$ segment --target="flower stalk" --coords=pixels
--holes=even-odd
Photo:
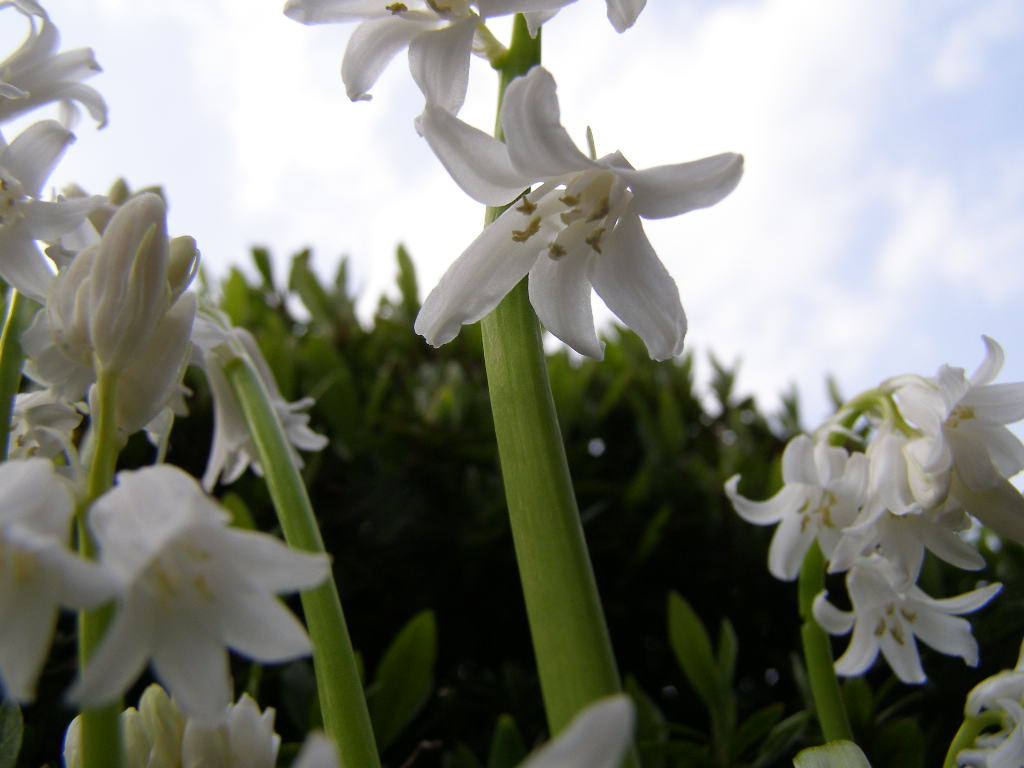
[[[825,560],[818,543],[813,543],[805,556],[799,576],[798,589],[801,624],[801,640],[817,716],[825,742],[840,740],[853,741],[852,731],[843,701],[835,670],[830,637],[814,618],[813,605],[815,596],[824,589]]]
[[[19,390],[24,356],[19,339],[21,332],[27,324],[29,303],[16,288],[10,287],[9,292],[8,303],[2,331],[0,331],[0,402],[3,410],[0,416],[0,462],[7,459],[11,420],[15,396]]]
[[[321,586],[300,593],[313,653],[314,666],[325,732],[335,741],[343,765],[364,768],[379,768],[380,761],[351,641],[334,579],[329,577]],[[305,551],[323,553],[325,549],[306,488],[289,451],[289,444],[283,428],[273,408],[271,398],[257,372],[246,357],[239,356],[224,364],[224,372],[242,408],[285,539],[292,546]]]
[[[537,319],[530,302],[525,278],[482,322],[484,354],[496,436],[517,559],[550,732],[557,733],[587,704],[620,690],[621,685],[583,533],[549,383]],[[531,38],[523,17],[517,15],[509,53],[494,64],[501,74],[499,100],[512,80],[540,62],[540,37]],[[488,224],[501,214],[501,208],[488,208],[486,218]],[[501,138],[500,122],[495,134]]]

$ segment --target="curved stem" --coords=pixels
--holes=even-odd
[[[818,624],[814,618],[812,608],[815,596],[824,589],[825,560],[818,545],[814,542],[805,557],[800,571],[798,588],[799,600],[799,614],[802,620],[801,637],[804,654],[817,716],[825,741],[844,740],[853,741],[852,731],[842,698],[834,668],[830,637]]]
[[[1003,717],[996,711],[985,711],[979,716],[966,718],[955,735],[951,743],[943,763],[943,768],[958,768],[957,756],[959,752],[972,746],[977,738],[983,731],[992,726],[1001,726]]]
[[[524,279],[482,323],[484,354],[492,412],[513,538],[545,707],[551,734],[555,734],[580,710],[597,699],[622,689],[581,523],[549,383],[539,327]],[[507,54],[495,65],[501,74],[499,105],[508,83],[540,62],[540,39],[530,37],[522,15],[515,18],[512,42]],[[495,220],[503,209],[488,208],[485,223]],[[635,755],[629,755],[625,764],[635,766]],[[495,134],[501,138],[500,118]]]
[[[321,586],[301,593],[302,604],[312,645],[314,666],[325,732],[335,741],[342,765],[360,768],[379,768],[380,761],[353,648],[334,579],[329,577]],[[289,443],[263,382],[247,358],[237,357],[225,363],[224,372],[242,408],[271,497],[287,542],[298,549],[323,553],[325,549],[308,493],[293,460]]]

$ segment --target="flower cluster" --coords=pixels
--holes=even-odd
[[[800,435],[789,442],[782,458],[783,489],[766,502],[751,501],[738,492],[738,475],[726,482],[726,491],[738,515],[758,525],[778,524],[769,550],[769,569],[778,579],[794,579],[810,547],[816,544],[827,559],[830,573],[844,573],[853,610],[840,610],[822,592],[814,602],[814,616],[831,634],[853,633],[851,644],[835,666],[840,675],[857,675],[867,670],[880,652],[900,679],[908,683],[925,680],[914,638],[941,652],[959,657],[972,666],[978,662],[978,650],[967,620],[958,617],[984,606],[1001,588],[993,583],[954,598],[934,599],[915,586],[926,552],[967,571],[982,569],[985,561],[963,536],[973,518],[1008,539],[1024,543],[1024,498],[1008,480],[1024,467],[1024,446],[1006,427],[1024,417],[1024,383],[992,384],[1003,363],[1003,350],[994,340],[984,337],[988,354],[970,378],[963,369],[943,365],[934,377],[907,375],[895,377],[849,401],[812,436]],[[861,451],[849,452],[844,444],[860,445]]]
[[[561,125],[554,77],[539,65],[508,85],[500,112],[503,142],[456,118],[466,96],[470,52],[476,49],[500,67],[504,50],[487,31],[487,18],[514,13],[523,13],[532,34],[570,0],[491,0],[384,4],[359,0],[289,0],[284,13],[306,24],[364,20],[350,38],[341,70],[350,98],[363,99],[391,57],[408,44],[411,72],[427,100],[416,127],[457,184],[471,197],[490,206],[512,205],[457,258],[425,301],[414,328],[434,347],[452,341],[463,325],[483,319],[528,274],[530,301],[546,329],[578,353],[600,359],[604,352],[592,319],[591,294],[594,289],[612,311],[644,340],[652,358],[663,361],[681,353],[687,325],[676,285],[647,239],[639,218],[665,218],[718,203],[737,186],[743,171],[743,156],[727,153],[691,162],[636,171],[619,151],[599,158],[583,155]],[[619,33],[633,25],[646,0],[608,0],[608,17]]]

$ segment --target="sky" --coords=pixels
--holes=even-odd
[[[944,362],[973,370],[983,357],[982,333],[998,339],[1007,353],[1003,381],[1024,381],[1024,98],[1024,5],[1017,0],[651,0],[632,30],[616,35],[599,0],[578,0],[545,26],[543,58],[559,84],[563,123],[581,146],[590,125],[600,155],[619,149],[637,169],[733,151],[745,154],[746,174],[734,194],[713,208],[645,224],[649,238],[678,284],[689,321],[688,349],[696,355],[699,382],[707,382],[707,353],[740,366],[739,389],[773,410],[782,391],[797,386],[810,428],[828,413],[824,381],[830,372],[848,397],[900,372],[930,375]],[[367,315],[382,292],[393,291],[395,246],[403,242],[414,258],[424,294],[480,231],[482,208],[459,191],[412,127],[423,101],[402,54],[392,62],[366,102],[350,103],[339,79],[340,58],[353,25],[303,26],[284,17],[279,0],[180,0],[174,3],[132,0],[47,0],[44,4],[62,32],[64,48],[91,46],[104,72],[90,81],[109,101],[110,125],[97,132],[86,117],[76,129],[79,138],[50,180],[102,192],[120,175],[134,186],[161,184],[169,197],[171,233],[196,236],[208,271],[221,276],[234,264],[248,269],[251,245],[270,247],[282,276],[292,252],[311,246],[318,271],[332,276],[340,257],[347,256]],[[469,100],[459,117],[486,130],[493,127],[496,83],[485,61],[472,68]],[[20,23],[16,13],[5,11],[4,25]],[[598,318],[611,317],[595,297]]]

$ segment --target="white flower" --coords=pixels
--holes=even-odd
[[[482,319],[528,273],[530,300],[546,328],[576,351],[595,358],[603,357],[591,311],[591,287],[620,319],[643,338],[653,359],[662,360],[680,354],[687,325],[674,281],[656,255],[643,230],[639,217],[664,218],[716,203],[734,189],[742,173],[742,156],[728,153],[693,162],[635,171],[619,153],[592,161],[579,151],[561,125],[554,78],[537,66],[508,87],[500,113],[507,143],[502,143],[428,103],[421,122],[424,137],[458,184],[472,197],[489,205],[506,204],[535,182],[541,184],[493,222],[453,264],[423,304],[414,329],[436,347],[453,339],[462,325]]]
[[[351,36],[342,61],[342,78],[351,100],[370,99],[368,92],[393,57],[403,48],[408,47],[411,73],[427,101],[457,114],[464,101],[468,83],[469,63],[478,26],[489,18],[516,13],[542,12],[556,10],[574,0],[409,0],[405,3],[386,0],[288,0],[283,13],[291,18],[305,24],[363,21]],[[636,0],[624,3],[620,0],[615,6],[634,5]],[[630,9],[623,8],[622,19],[629,17]]]
[[[19,9],[29,20],[30,28],[28,36],[17,50],[0,63],[0,124],[47,103],[60,102],[64,113],[62,121],[67,127],[73,127],[78,115],[74,102],[82,104],[101,128],[107,123],[107,108],[102,96],[93,88],[81,82],[101,71],[91,49],[83,48],[58,53],[59,33],[41,8],[34,4]]]
[[[82,420],[81,414],[48,389],[16,394],[13,407],[8,456],[15,458],[26,458],[32,456],[52,458],[62,453],[72,452],[72,434]]]
[[[635,712],[632,702],[626,695],[618,694],[594,702],[577,714],[553,740],[539,749],[520,764],[520,768],[615,768],[619,766],[632,737]]]
[[[897,377],[885,385],[897,398],[901,413],[923,433],[907,456],[918,466],[920,476],[945,476],[949,494],[971,514],[998,533],[1024,544],[1024,498],[1007,480],[1024,468],[1024,445],[1005,426],[1024,418],[1024,383],[991,384],[1004,363],[1002,348],[992,339],[983,337],[987,350],[986,358],[969,380],[963,369],[942,365],[934,379],[912,376]],[[927,493],[936,482],[927,483],[923,492],[912,484],[915,495],[934,499],[942,495]]]
[[[1001,588],[1002,584],[991,584],[953,598],[934,599],[915,586],[903,592],[896,588],[904,579],[885,558],[875,555],[858,560],[847,573],[846,584],[853,607],[852,611],[840,610],[827,600],[825,591],[815,598],[813,609],[815,619],[828,633],[839,635],[854,631],[850,644],[835,666],[836,673],[846,676],[860,675],[872,665],[880,651],[898,678],[906,683],[920,683],[926,679],[921,663],[915,639],[919,639],[939,652],[960,657],[970,666],[977,666],[978,648],[967,620],[954,617],[982,608]]]
[[[233,327],[225,314],[205,308],[198,316],[193,340],[199,352],[197,361],[203,365],[213,397],[214,411],[214,435],[207,466],[202,479],[203,487],[209,492],[220,481],[226,484],[233,482],[250,466],[260,475],[262,470],[255,458],[256,453],[244,414],[221,368],[226,362],[237,357],[245,357],[253,365],[269,395],[276,413],[288,438],[293,462],[298,469],[304,465],[297,450],[319,451],[328,444],[327,438],[311,430],[308,425],[309,417],[306,411],[315,401],[308,397],[289,403],[282,397],[271,371],[251,334],[244,329]]]
[[[275,709],[269,707],[261,713],[256,702],[247,694],[243,693],[236,703],[230,706],[223,721],[216,726],[190,717],[186,723],[181,746],[183,766],[223,766],[227,768],[274,768],[281,740],[274,730]]]
[[[31,700],[35,694],[36,680],[47,655],[60,606],[79,609],[93,607],[112,597],[118,589],[117,581],[98,565],[80,558],[68,549],[73,509],[72,495],[48,459],[36,458],[0,463],[0,586],[0,677],[7,697],[22,701]]]
[[[310,653],[309,640],[301,624],[274,595],[319,585],[330,569],[326,557],[292,550],[272,536],[225,527],[228,516],[189,475],[167,464],[118,474],[116,486],[97,500],[89,512],[88,524],[98,545],[101,562],[118,576],[124,589],[115,618],[70,696],[87,707],[102,704],[121,695],[151,658],[157,675],[187,714],[213,720],[223,717],[230,698],[226,648],[263,662],[280,662]]]
[[[30,125],[8,145],[0,138],[0,276],[27,296],[41,303],[45,300],[53,274],[35,241],[54,239],[78,227],[90,211],[102,203],[103,198],[91,197],[48,202],[39,199],[40,189],[75,136],[55,121],[47,120]]]
[[[340,768],[341,764],[338,758],[336,749],[332,741],[324,733],[315,732],[308,735],[299,754],[291,765],[291,768]]]
[[[848,455],[845,449],[814,441],[808,435],[801,435],[789,441],[783,454],[782,467],[784,486],[769,500],[762,502],[751,501],[738,493],[739,475],[734,476],[726,482],[725,490],[737,513],[749,522],[760,525],[779,524],[771,543],[769,553],[769,571],[780,580],[794,580],[813,541],[817,541],[824,555],[829,558],[840,537],[842,529],[854,520],[865,491],[867,462],[863,454]]]
[[[978,768],[1000,768],[1024,765],[1024,709],[1020,706],[1024,697],[1024,646],[1014,670],[1004,670],[986,679],[974,687],[968,695],[965,707],[965,715],[969,718],[976,718],[986,712],[995,714],[1002,721],[996,732],[984,732],[976,738],[973,749],[963,750],[957,754],[958,765],[969,765]]]

